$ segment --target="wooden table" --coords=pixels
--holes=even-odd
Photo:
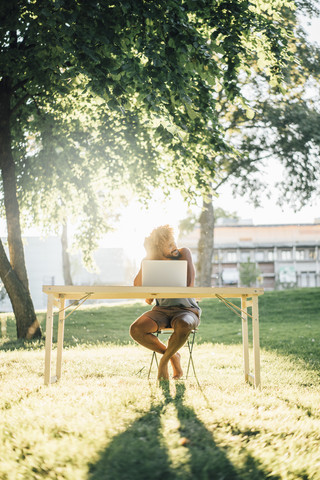
[[[244,377],[246,382],[252,381],[255,387],[261,387],[260,374],[259,316],[258,297],[265,292],[262,288],[253,288],[221,287],[217,288],[209,287],[144,287],[122,286],[45,286],[42,291],[48,295],[46,328],[44,381],[46,385],[58,381],[61,377],[62,358],[65,316],[65,300],[79,300],[79,303],[72,311],[87,299],[120,299],[171,298],[217,298],[227,303],[230,299],[241,298],[241,309],[236,310],[242,320],[242,333],[244,364]],[[53,310],[55,305],[58,309],[58,327],[57,350],[56,375],[51,377],[51,365],[53,330],[54,317]],[[253,358],[254,374],[249,372],[248,318],[252,318]],[[252,313],[248,313],[248,308],[252,308]]]

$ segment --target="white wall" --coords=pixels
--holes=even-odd
[[[43,284],[54,285],[64,284],[62,265],[62,255],[60,237],[49,237],[45,238],[35,237],[24,237],[24,244],[25,256],[31,294],[34,305],[36,310],[46,308],[47,299],[47,295],[42,292],[42,288]],[[71,255],[71,267],[73,279],[73,283],[78,285],[85,284],[91,285],[96,284],[108,284],[123,285],[127,283],[126,274],[126,259],[123,249],[119,248],[101,248],[95,252],[94,257],[97,267],[96,272],[89,272],[82,264],[80,255]],[[0,303],[0,311],[5,312],[12,311],[11,303],[7,295]],[[5,246],[6,239],[2,239]]]

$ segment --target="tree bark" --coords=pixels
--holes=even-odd
[[[61,242],[62,248],[62,255],[63,271],[64,281],[65,285],[73,285],[73,283],[71,273],[70,259],[68,251],[68,239],[67,226],[67,222],[65,221],[62,226]]]
[[[203,209],[199,219],[200,225],[200,236],[198,244],[197,278],[197,285],[204,287],[211,287],[212,265],[213,250],[214,230],[214,212],[211,195],[207,201],[203,199]]]
[[[29,291],[25,287],[18,277],[15,271],[12,267],[8,259],[1,240],[0,241],[0,275],[10,299],[16,320],[17,338],[25,339],[40,338],[41,336],[41,329],[35,314],[34,308]]]
[[[0,244],[0,275],[3,283],[9,296],[16,319],[17,333],[18,338],[24,338],[28,339],[41,337],[41,331],[40,326],[37,320],[29,289],[20,224],[20,213],[17,198],[17,193],[14,161],[11,150],[10,111],[10,99],[11,91],[9,79],[3,78],[0,83],[0,166],[2,178],[4,201],[7,225],[10,263],[7,257],[1,241]]]

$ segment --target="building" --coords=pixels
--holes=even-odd
[[[46,309],[47,295],[42,292],[42,285],[64,285],[62,262],[62,252],[61,241],[59,237],[52,236],[47,238],[35,237],[23,237],[26,266],[28,274],[30,293],[36,310]],[[94,258],[96,265],[95,271],[88,271],[83,265],[80,254],[71,255],[70,258],[72,279],[75,285],[102,285],[123,285],[132,284],[132,274],[129,262],[122,248],[99,248],[94,254]],[[0,296],[0,312],[7,312],[12,311],[11,303],[3,287]],[[2,240],[8,255],[8,250],[6,244],[6,238]]]
[[[245,222],[222,224],[216,226],[214,232],[214,253],[212,275],[212,286],[218,286],[229,285],[240,286],[239,270],[242,263],[249,261],[255,263],[260,272],[255,286],[262,286],[268,291],[276,288],[301,287],[313,287],[320,286],[320,220],[316,220],[314,224],[286,225],[255,225]],[[197,256],[197,246],[199,235],[199,227],[182,240],[183,244],[191,249],[196,264]]]

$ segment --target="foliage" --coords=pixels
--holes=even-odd
[[[320,120],[319,99],[320,70],[319,65],[320,47],[310,43],[301,23],[301,14],[306,8],[310,15],[320,14],[317,4],[311,2],[296,2],[298,9],[294,12],[286,10],[283,16],[283,24],[293,29],[294,33],[289,41],[288,47],[292,54],[284,70],[284,81],[282,87],[276,91],[271,89],[267,77],[258,71],[259,61],[255,56],[251,65],[251,79],[239,78],[253,114],[247,115],[247,109],[237,109],[223,98],[221,109],[226,128],[226,134],[243,155],[241,162],[232,160],[225,162],[226,173],[218,185],[231,180],[235,191],[241,195],[250,192],[251,199],[257,204],[261,204],[265,195],[269,195],[264,178],[264,172],[267,167],[276,169],[279,173],[275,179],[275,186],[278,193],[277,200],[281,205],[288,204],[298,210],[319,194],[320,148],[320,138],[317,126]]]
[[[104,158],[107,143],[118,161],[120,148],[114,143],[119,137],[123,140],[122,149],[127,149],[131,142],[144,150],[145,162],[137,160],[137,152],[128,151],[124,162],[120,157],[119,172],[132,158],[133,168],[138,177],[135,184],[146,187],[153,174],[152,165],[157,166],[157,173],[170,172],[169,185],[177,185],[190,197],[195,188],[205,188],[209,177],[215,176],[215,158],[218,152],[233,152],[224,141],[216,110],[216,96],[211,93],[223,89],[228,99],[236,101],[240,93],[237,79],[239,72],[248,63],[254,50],[265,59],[264,69],[276,83],[287,53],[285,47],[289,37],[279,21],[278,0],[264,4],[260,2],[249,6],[246,2],[164,2],[123,2],[98,4],[92,0],[82,4],[65,0],[42,5],[37,2],[14,2],[6,5],[3,11],[6,19],[1,31],[2,39],[1,71],[11,80],[12,100],[15,115],[13,123],[26,138],[31,127],[37,139],[41,134],[43,143],[52,140],[51,151],[56,150],[58,134],[59,151],[66,149],[67,167],[77,158],[82,158],[82,152],[73,152],[78,145],[74,138],[69,140],[76,123],[80,130],[77,135],[83,138],[83,121],[86,129],[92,119],[103,115],[91,129],[100,129],[98,135],[108,135],[110,141],[99,138],[100,158]],[[34,168],[48,159],[44,154],[35,158]],[[69,117],[73,110],[76,121],[65,118],[62,126],[60,116]],[[20,154],[21,138],[17,138],[15,149]],[[142,144],[152,139],[152,150],[148,149]],[[40,113],[36,127],[29,122]],[[98,153],[94,146],[91,155],[87,147],[86,154],[92,157]],[[91,149],[94,135],[86,135]],[[19,161],[22,168],[26,160],[24,154]],[[127,139],[131,125],[136,131]],[[82,163],[77,161],[77,169],[82,168]],[[30,191],[33,184],[30,177]]]
[[[94,247],[98,236],[107,226],[102,212],[110,206],[108,195],[99,198],[105,187],[113,195],[118,178],[109,177],[119,159],[119,150],[125,149],[133,163],[120,162],[118,171],[125,188],[131,175],[144,194],[151,176],[169,190],[174,185],[179,186],[187,198],[193,197],[195,191],[205,191],[216,173],[216,156],[227,153],[234,158],[233,148],[225,140],[217,114],[215,93],[222,90],[230,101],[245,104],[237,81],[240,71],[245,70],[254,51],[258,54],[261,67],[275,87],[281,83],[283,65],[289,54],[287,48],[289,32],[282,27],[279,5],[292,9],[291,1],[251,2],[232,0],[227,2],[195,1],[143,2],[130,1],[109,2],[58,0],[43,1],[15,0],[1,4],[0,39],[0,164],[9,237],[10,260],[17,276],[11,286],[10,299],[20,304],[19,312],[26,312],[25,304],[28,299],[30,316],[26,323],[32,324],[34,314],[28,292],[22,295],[19,282],[24,284],[28,290],[19,219],[25,205],[50,226],[61,216],[61,223],[66,222],[66,216],[83,216],[79,243],[84,244],[87,252]],[[16,183],[20,191],[20,208],[16,201]],[[24,316],[19,313],[16,324],[24,324]],[[34,151],[30,151],[30,133],[34,142]],[[108,128],[107,138],[103,138],[106,124]],[[5,272],[1,271],[2,279],[5,284]],[[103,186],[95,184],[97,177]]]
[[[258,278],[261,272],[260,271],[255,262],[251,262],[249,258],[248,258],[246,262],[240,263],[239,274],[240,272],[240,281],[241,285],[251,287],[249,286],[255,285]]]
[[[179,223],[179,227],[180,237],[191,232],[194,230],[199,221],[199,215],[196,213],[190,210],[186,218],[182,219]],[[219,207],[213,209],[214,217],[214,223],[220,219],[236,219],[238,218],[235,212],[229,212],[224,209]]]

